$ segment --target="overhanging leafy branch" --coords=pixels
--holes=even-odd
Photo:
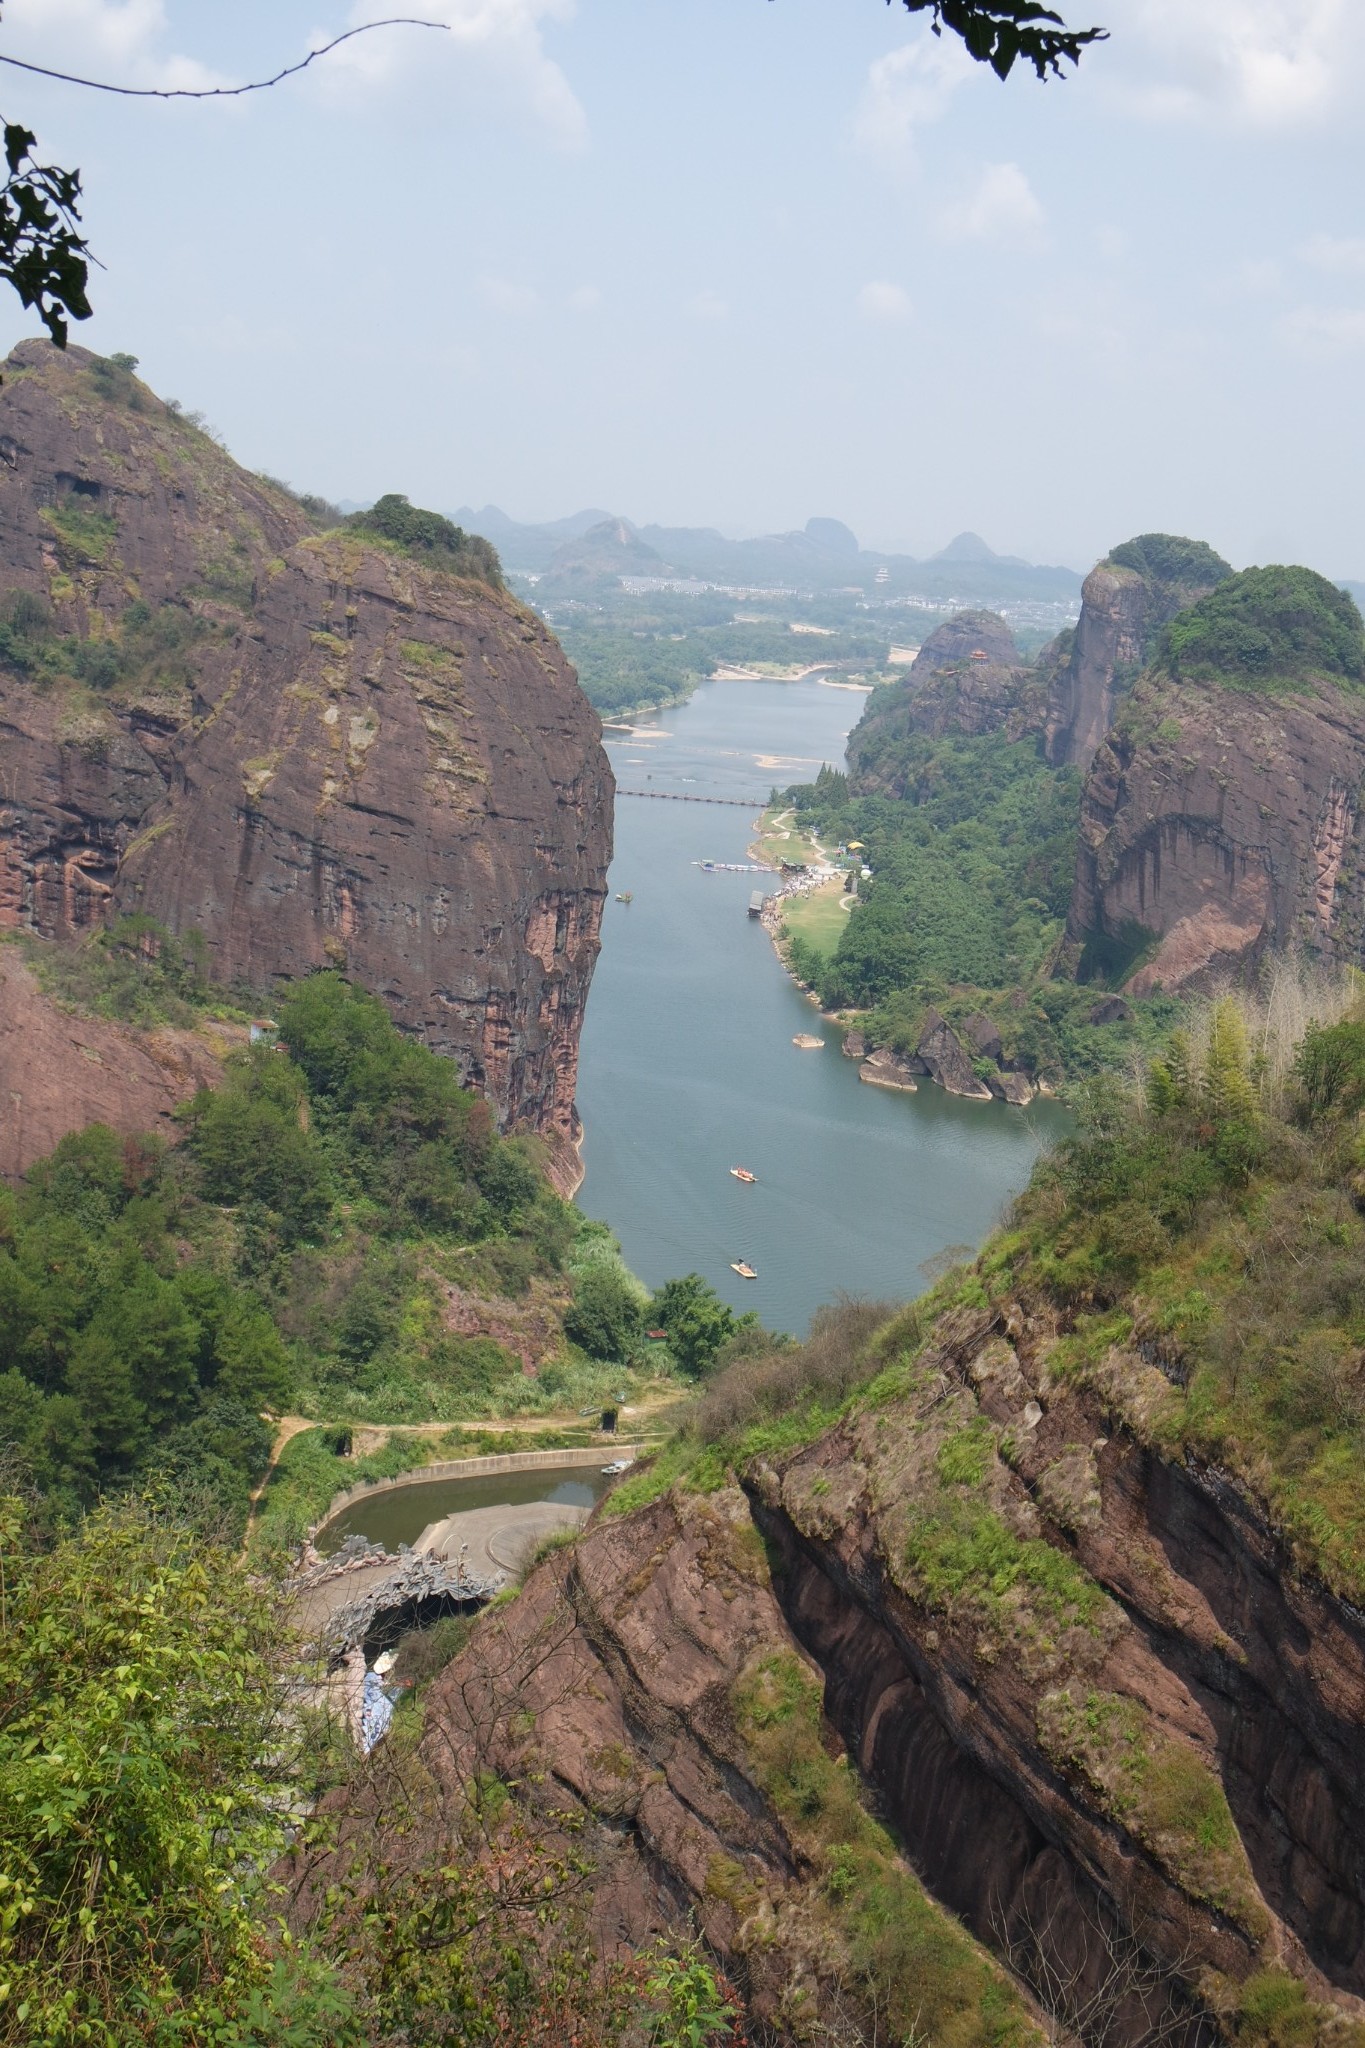
[[[32,154],[37,138],[19,123],[4,124],[4,145],[8,176],[0,192],[0,275],[11,283],[25,306],[35,308],[56,345],[66,346],[69,319],[84,320],[92,313],[86,293],[88,274],[88,245],[80,231],[80,173],[37,163]]]
[[[960,37],[974,60],[988,64],[1003,81],[1019,58],[1032,65],[1040,79],[1062,74],[1062,62],[1078,63],[1084,47],[1108,38],[1104,28],[1069,29],[1059,15],[1036,0],[901,0],[909,13],[932,12],[931,29],[937,36],[946,27]]]

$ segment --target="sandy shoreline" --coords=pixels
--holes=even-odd
[[[807,679],[814,675],[821,675],[831,667],[829,662],[816,662],[800,668],[768,673],[734,664],[724,664],[702,680],[719,682],[732,681],[753,681],[777,683],[792,683]],[[863,688],[863,685],[831,685],[835,687]]]

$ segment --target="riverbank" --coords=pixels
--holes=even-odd
[[[649,727],[638,727],[632,721],[689,704],[698,689],[709,683],[757,682],[786,684],[818,679],[822,687],[865,696],[872,694],[878,683],[864,680],[856,673],[845,675],[836,663],[824,662],[798,668],[766,667],[748,667],[736,664],[720,664],[711,674],[699,676],[685,689],[665,697],[645,699],[634,705],[612,706],[609,716],[600,714],[604,733],[639,738],[660,737]]]
[[[804,864],[764,900],[760,918],[784,971],[840,1035],[841,1049],[858,1063],[859,1080],[897,1093],[914,1094],[923,1079],[964,1100],[999,1100],[1019,1109],[1052,1090],[1041,1079],[1002,1062],[999,1039],[966,1033],[965,1038],[929,1004],[924,1005],[923,1027],[912,1049],[902,1051],[863,1037],[858,1025],[865,1013],[824,1009],[817,991],[797,969],[795,947],[800,945],[807,960],[814,954],[826,962],[836,951],[846,919],[856,913],[858,898],[847,891],[847,865],[835,867],[827,850],[812,832],[800,833],[791,810],[767,809],[760,818],[757,848],[778,848],[785,842],[805,855]]]
[[[815,1310],[841,1290],[881,1299],[915,1296],[923,1286],[920,1262],[982,1235],[1026,1179],[1037,1151],[1053,1135],[1049,1117],[957,1101],[936,1087],[899,1095],[863,1086],[832,1029],[822,1050],[802,1050],[792,1039],[818,1027],[809,1002],[774,957],[769,936],[747,914],[751,893],[774,878],[693,865],[701,858],[741,866],[767,806],[710,809],[682,803],[621,803],[599,962],[583,1031],[577,1099],[587,1132],[579,1207],[614,1230],[630,1268],[652,1287],[688,1270],[701,1274],[737,1312],[754,1308],[767,1327],[801,1333]],[[798,683],[738,682],[703,687],[667,720],[669,736],[648,747],[655,784],[738,800],[840,761],[861,701],[812,677]],[[608,752],[622,782],[632,779],[627,757],[643,749],[608,733]],[[804,861],[815,850],[788,837],[760,850],[777,859]],[[757,764],[778,754],[805,766],[771,776]],[[761,1176],[756,1187],[729,1178],[737,1160]],[[741,1258],[757,1270],[757,1281],[744,1281],[730,1267]],[[629,907],[614,900],[620,888],[633,892]]]

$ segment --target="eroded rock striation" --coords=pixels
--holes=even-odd
[[[782,2041],[820,2040],[842,1992],[867,1990],[840,1902],[858,1919],[864,1837],[851,1807],[837,1812],[820,1754],[861,1775],[930,1892],[1084,2038],[1113,2043],[1238,2038],[1247,1986],[1296,1978],[1318,2015],[1302,2039],[1357,2041],[1365,1983],[1365,1618],[1318,1580],[1294,1568],[1255,1503],[1222,1473],[1162,1456],[1150,1428],[1170,1385],[1137,1347],[1116,1346],[1088,1383],[1066,1368],[1055,1314],[976,1289],[922,1333],[912,1311],[878,1340],[887,1370],[841,1422],[803,1445],[748,1455],[736,1488],[668,1493],[621,1519],[599,1514],[572,1553],[535,1572],[519,1600],[458,1657],[432,1693],[422,1755],[456,1810],[462,1786],[485,1771],[527,1787],[557,1825],[577,1814],[600,1829],[594,1907],[599,1938],[631,1945],[691,1915]],[[823,1752],[802,1750],[793,1702],[812,1671],[824,1692]]]
[[[1360,796],[1365,769],[1365,696],[1347,648],[1346,672],[1286,678],[1285,687],[1261,688],[1242,674],[1182,670],[1163,658],[1145,673],[1093,762],[1085,783],[1068,941],[1083,973],[1093,966],[1136,993],[1184,987],[1213,972],[1243,968],[1265,952],[1297,947],[1329,959],[1357,963],[1365,946],[1365,884]],[[1357,617],[1352,632],[1364,650]]]
[[[1111,726],[1117,705],[1153,652],[1159,631],[1169,620],[1233,572],[1207,545],[1171,535],[1142,535],[1117,547],[1085,579],[1079,623],[1043,664],[1047,676],[1046,757],[1054,765],[1088,766]]]
[[[211,438],[113,363],[27,341],[10,355],[0,396],[0,575],[14,630],[0,672],[0,924],[67,939],[118,911],[143,911],[175,931],[201,930],[215,979],[258,986],[338,964],[383,995],[401,1026],[450,1057],[495,1106],[501,1124],[571,1138],[578,1038],[604,901],[612,785],[596,719],[551,634],[504,591],[355,529],[326,532],[287,491],[240,470]]]

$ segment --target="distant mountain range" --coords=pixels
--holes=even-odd
[[[571,593],[614,584],[621,576],[692,579],[738,588],[778,588],[807,590],[864,589],[868,594],[968,600],[1024,598],[1060,600],[1079,597],[1082,577],[1068,567],[1032,565],[1018,557],[998,555],[975,533],[961,533],[929,561],[863,549],[851,528],[834,518],[811,518],[802,530],[736,541],[711,528],[640,526],[595,507],[552,522],[522,524],[490,504],[481,508],[461,507],[451,515],[460,525],[493,541],[507,570],[539,576],[546,589]]]

